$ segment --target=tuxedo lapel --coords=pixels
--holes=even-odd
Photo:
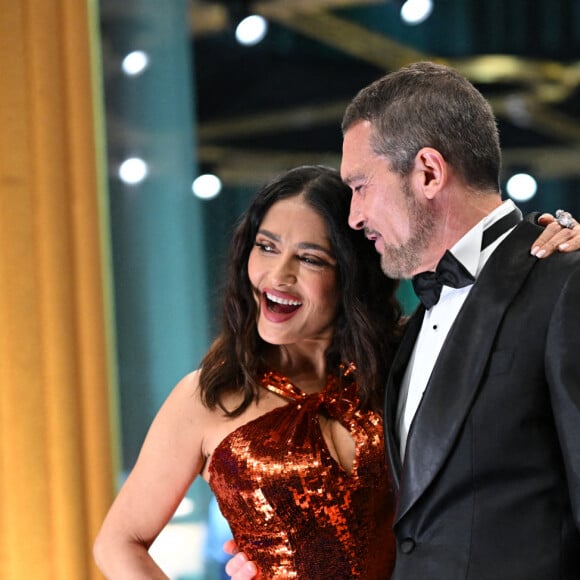
[[[420,304],[409,320],[404,334],[393,361],[387,382],[386,390],[384,415],[385,421],[385,438],[390,466],[396,488],[399,488],[400,474],[402,461],[400,455],[400,442],[397,430],[397,407],[401,382],[418,335],[420,330],[425,310]]]
[[[404,470],[399,480],[400,490],[396,521],[405,515],[436,476],[450,452],[467,416],[483,375],[497,331],[506,310],[537,260],[529,254],[530,243],[538,236],[539,227],[524,221],[506,239],[493,254],[479,276],[451,329],[439,356],[409,432]],[[387,400],[388,422],[393,425],[396,412],[395,386],[391,385]],[[411,350],[406,346],[407,353],[403,355],[407,361]],[[402,373],[398,371],[398,377],[393,376],[393,381],[400,380]]]

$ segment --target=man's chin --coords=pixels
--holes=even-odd
[[[393,279],[410,279],[412,276],[412,272],[416,269],[416,265],[406,258],[404,251],[401,247],[396,249],[386,249],[381,255],[381,267],[385,275]]]

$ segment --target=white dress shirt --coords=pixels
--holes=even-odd
[[[400,440],[401,459],[404,457],[409,429],[419,405],[440,351],[451,328],[473,285],[457,289],[443,286],[439,302],[425,312],[424,319],[402,382],[399,396],[397,414],[397,428]],[[499,237],[482,251],[481,247],[483,231],[516,208],[511,200],[507,200],[472,228],[449,250],[461,262],[472,275],[476,278],[493,252],[513,228],[511,228]]]

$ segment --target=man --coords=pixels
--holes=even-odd
[[[502,203],[499,189],[500,149],[495,119],[488,103],[466,79],[448,67],[418,62],[386,76],[361,91],[347,108],[343,121],[342,179],[353,189],[350,225],[363,230],[382,256],[383,270],[393,278],[411,278],[424,303],[411,319],[388,381],[385,410],[386,441],[399,499],[393,528],[398,542],[394,580],[543,580],[580,578],[580,336],[580,254],[559,254],[548,260],[536,260],[544,254],[542,243],[529,250],[541,231],[532,219],[521,221],[521,214],[510,201]],[[557,244],[569,239],[576,222],[564,214],[560,224],[567,226],[552,240]],[[239,559],[228,568],[236,580],[247,578]],[[438,265],[442,257],[452,263],[450,272]]]
[[[502,203],[499,190],[500,150],[494,115],[481,94],[456,71],[430,63],[417,63],[385,77],[360,92],[346,110],[343,122],[344,139],[341,175],[353,190],[350,225],[364,230],[382,256],[383,270],[393,278],[413,278],[418,293],[431,292],[412,318],[395,361],[387,387],[385,419],[388,452],[398,490],[398,504],[394,525],[398,555],[393,579],[545,580],[580,579],[580,334],[580,255],[573,253],[538,261],[528,250],[540,229],[530,221],[524,221],[511,201]],[[446,277],[442,291],[432,286],[437,281],[433,273],[448,249],[462,264]]]

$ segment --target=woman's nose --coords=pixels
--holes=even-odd
[[[296,275],[294,259],[281,257],[276,266],[272,271],[272,279],[274,283],[281,285],[288,285],[296,282]]]

